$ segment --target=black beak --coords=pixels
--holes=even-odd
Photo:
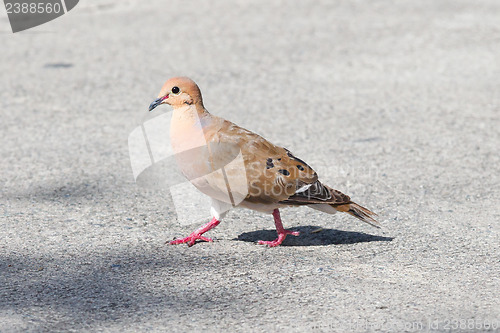
[[[157,99],[151,103],[149,107],[149,111],[151,111],[159,105],[161,104],[164,99],[165,98],[159,98]]]

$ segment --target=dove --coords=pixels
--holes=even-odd
[[[230,196],[232,205],[236,203],[233,199],[238,198],[237,207],[272,214],[277,232],[277,239],[270,241],[259,240],[258,244],[274,247],[280,245],[288,235],[298,236],[299,232],[285,229],[282,224],[279,208],[305,206],[330,214],[344,212],[379,229],[380,225],[375,218],[377,214],[351,200],[349,196],[324,184],[318,179],[318,175],[306,162],[295,156],[287,149],[273,144],[261,136],[220,117],[211,114],[205,109],[200,89],[194,81],[186,77],[175,77],[166,81],[157,98],[149,106],[150,112],[160,105],[167,104],[173,108],[170,132],[170,140],[179,167],[184,176],[191,181],[194,187],[212,198],[211,221],[184,238],[175,239],[168,244],[178,244],[185,243],[192,247],[198,240],[209,242],[213,240],[202,235],[219,225],[227,211],[224,197]],[[234,190],[228,187],[227,180],[236,178],[241,186]],[[242,160],[242,167],[223,167],[238,157]],[[184,153],[204,145],[209,148],[190,154]],[[204,177],[202,175],[220,175]],[[217,173],[220,168],[224,173]]]

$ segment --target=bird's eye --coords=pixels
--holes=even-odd
[[[179,87],[175,86],[171,89],[172,94],[176,95],[180,93],[180,91]]]

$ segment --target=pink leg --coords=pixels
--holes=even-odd
[[[208,242],[212,242],[212,240],[213,239],[201,236],[204,233],[216,227],[220,222],[219,220],[218,220],[214,217],[210,222],[203,226],[198,229],[185,238],[177,239],[174,240],[169,242],[169,244],[174,245],[176,244],[187,243],[189,247],[193,246],[198,239],[201,240]]]
[[[274,218],[275,222],[276,229],[278,234],[278,238],[273,241],[264,241],[260,240],[259,239],[258,244],[267,245],[270,247],[274,247],[279,245],[283,242],[286,237],[286,235],[290,234],[295,236],[299,236],[299,232],[284,229],[281,221],[280,214],[278,209],[275,209],[272,214]]]

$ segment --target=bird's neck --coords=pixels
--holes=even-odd
[[[197,147],[206,145],[206,140],[203,129],[211,116],[204,108],[203,105],[187,105],[174,108],[172,117],[170,133],[171,133],[171,142],[175,152],[180,152]]]
[[[185,104],[174,108],[173,112],[172,121],[180,122],[184,123],[187,122],[191,123],[199,121],[202,118],[210,114],[205,109],[202,104]]]

